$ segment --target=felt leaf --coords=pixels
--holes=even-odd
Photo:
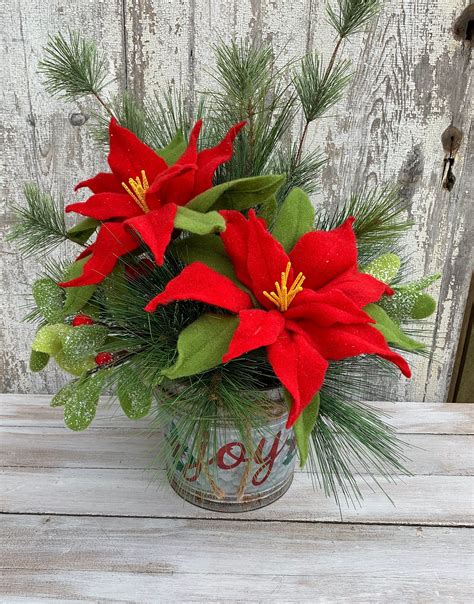
[[[289,252],[300,238],[305,234],[312,231],[314,226],[315,210],[308,197],[304,191],[298,188],[293,188],[281,206],[273,230],[273,235],[283,246],[285,251]]]
[[[130,419],[135,420],[141,419],[147,415],[151,407],[152,397],[151,393],[143,384],[139,375],[129,367],[124,367],[120,373],[120,378],[117,387],[117,393],[120,404],[124,412]]]
[[[221,238],[215,235],[210,234],[208,235],[191,235],[183,239],[179,240],[173,245],[173,249],[180,259],[187,264],[195,262],[201,262],[205,264],[209,267],[237,282],[237,280],[231,260],[227,255]]]
[[[186,149],[187,145],[182,133],[179,129],[173,138],[168,145],[163,148],[155,151],[158,155],[170,166],[176,162]]]
[[[29,367],[32,372],[38,372],[46,367],[50,359],[50,355],[46,353],[32,350],[30,354]]]
[[[61,349],[54,357],[57,364],[65,371],[75,376],[80,376],[86,372],[96,367],[94,356],[90,356],[85,358],[79,359],[70,359]]]
[[[223,209],[227,209],[244,210],[264,202],[275,193],[284,181],[284,176],[280,175],[270,175],[245,178],[227,182],[208,189],[194,198],[187,204],[187,208],[201,212],[209,211],[211,208],[216,210]]]
[[[361,272],[368,274],[385,283],[390,284],[391,282],[397,275],[401,265],[401,261],[398,255],[387,253],[378,257],[361,269]]]
[[[96,284],[90,285],[75,287],[71,287],[65,288],[66,294],[63,311],[64,316],[72,315],[82,309],[92,296],[97,288]],[[84,266],[90,257],[86,255],[86,257],[76,261],[65,270],[63,277],[64,282],[77,278],[82,275]]]
[[[235,331],[239,323],[239,318],[235,316],[229,316],[210,314],[205,314],[183,330],[179,336],[177,346],[178,358],[175,364],[161,373],[170,379],[175,379],[189,376],[206,371],[222,363],[222,358],[227,351]]]
[[[275,195],[272,195],[260,205],[258,212],[259,217],[265,220],[266,224],[270,227],[274,224],[276,213],[277,215],[278,205],[277,200]]]
[[[101,224],[101,222],[92,218],[87,217],[70,229],[69,229],[67,233],[69,238],[73,241],[80,244],[84,244],[92,235],[96,231],[97,227]]]
[[[319,415],[320,401],[320,394],[318,392],[304,409],[296,421],[293,425],[293,430],[299,455],[300,463],[300,467],[304,467],[308,457],[310,445],[310,439],[311,433],[315,426]],[[292,401],[292,396],[285,390],[285,398],[290,408],[291,407]]]
[[[96,372],[98,373],[72,383],[64,397],[64,420],[67,427],[74,431],[81,431],[87,428],[95,417],[97,407],[104,384],[105,376],[105,372]]]
[[[34,351],[46,353],[53,356],[62,350],[63,342],[64,338],[74,329],[71,325],[61,324],[56,324],[52,325],[45,325],[38,330],[32,344],[32,348]]]
[[[414,340],[405,334],[400,328],[379,305],[373,304],[368,304],[363,310],[377,322],[373,326],[384,336],[388,343],[393,345],[400,349],[408,351],[417,351],[422,350],[426,347],[421,343]]]
[[[108,328],[98,325],[82,325],[75,328],[67,334],[63,341],[63,352],[68,361],[78,361],[97,352],[107,339],[108,333]]]
[[[63,317],[64,292],[52,279],[48,278],[38,279],[33,285],[32,291],[35,302],[39,310],[48,323],[54,324],[60,322]]]
[[[198,212],[185,207],[178,207],[176,213],[174,220],[174,225],[176,228],[200,235],[204,235],[216,232],[223,232],[225,229],[225,219],[217,212],[213,211],[205,213]]]

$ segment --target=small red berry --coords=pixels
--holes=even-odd
[[[72,321],[72,326],[75,327],[85,325],[90,325],[94,324],[94,320],[89,316],[84,314],[77,314]]]
[[[111,363],[113,359],[113,355],[111,353],[107,352],[101,352],[96,355],[95,359],[95,363],[100,366],[105,365]]]

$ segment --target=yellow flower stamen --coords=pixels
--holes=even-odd
[[[149,188],[149,184],[144,170],[141,170],[141,179],[138,175],[136,179],[130,178],[128,182],[129,182],[130,187],[124,182],[121,183],[126,192],[130,195],[144,213],[149,212],[149,208],[146,202],[146,193]]]
[[[267,291],[263,291],[263,293],[271,302],[275,304],[280,311],[286,311],[291,303],[299,292],[303,291],[302,285],[306,277],[300,272],[288,290],[288,279],[291,268],[291,262],[288,262],[285,272],[281,272],[281,285],[279,282],[275,282],[275,287],[276,293],[273,291],[269,293]]]

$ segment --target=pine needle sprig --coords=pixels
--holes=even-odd
[[[229,45],[222,44],[216,47],[216,68],[210,73],[219,88],[215,91],[207,92],[209,112],[214,124],[215,138],[221,138],[230,125],[246,119],[247,125],[234,145],[234,155],[231,161],[219,170],[217,182],[237,178],[262,174],[267,169],[273,155],[289,131],[296,111],[295,96],[282,78],[288,66],[276,69],[274,53],[270,45],[240,44],[234,42]]]
[[[146,141],[148,131],[147,116],[142,104],[137,101],[128,90],[123,93],[114,97],[110,104],[110,109],[113,115],[121,126],[125,127],[131,131],[141,140]],[[93,113],[93,124],[91,129],[92,137],[98,146],[107,146],[109,143],[109,133],[110,115],[101,113]]]
[[[350,62],[346,60],[335,63],[331,71],[325,68],[321,57],[315,52],[303,58],[300,69],[293,77],[293,82],[302,106],[306,121],[309,123],[321,117],[331,107],[341,99],[345,89],[352,76],[350,72]]]
[[[50,195],[43,192],[35,185],[29,184],[25,186],[24,193],[26,200],[26,207],[13,205],[12,209],[15,215],[16,223],[8,237],[8,241],[16,241],[19,250],[26,257],[46,254],[65,241],[69,240],[64,215],[64,210],[62,204],[55,201]]]
[[[318,150],[303,154],[299,161],[297,157],[297,150],[295,146],[289,149],[279,149],[273,162],[271,167],[271,171],[276,174],[286,174],[286,178],[284,183],[277,193],[277,199],[279,202],[283,201],[291,190],[296,187],[304,189],[307,194],[310,195],[318,191],[319,180],[322,169],[328,161],[324,154]]]
[[[112,112],[100,95],[103,90],[110,82],[108,74],[107,60],[105,55],[99,52],[95,42],[82,38],[78,32],[69,31],[67,37],[60,33],[49,37],[49,41],[44,50],[45,56],[39,63],[39,72],[44,75],[46,90],[51,94],[69,101],[76,100],[89,95],[94,96],[108,113]]]
[[[181,90],[170,85],[154,92],[153,99],[148,102],[145,107],[147,130],[147,142],[155,149],[163,148],[171,141],[178,131],[182,133],[185,139],[188,139],[191,130],[195,122],[206,117],[205,100],[202,96],[198,97],[196,104]],[[201,146],[205,140],[206,132],[202,132],[204,136],[200,136]]]
[[[357,33],[373,18],[377,15],[380,10],[382,4],[381,0],[336,0],[336,7],[328,5],[326,10],[329,22],[337,32],[341,40],[349,36]]]
[[[330,230],[340,225],[351,216],[355,217],[354,229],[357,239],[360,261],[367,262],[372,257],[386,251],[393,251],[393,247],[404,233],[412,226],[412,222],[405,218],[407,207],[406,203],[400,196],[397,187],[389,185],[369,191],[356,192],[344,203],[332,211],[318,213],[315,226],[316,229]]]

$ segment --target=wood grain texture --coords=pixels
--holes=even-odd
[[[370,402],[370,406],[378,410],[382,415],[401,435],[410,434],[431,434],[464,435],[474,434],[474,408],[469,404],[458,404],[454,407],[448,404],[439,404]],[[63,414],[62,409],[49,407],[51,395],[0,394],[0,422],[3,427],[35,427],[65,430],[62,420]],[[92,430],[108,428],[134,430],[147,434],[149,423],[149,417],[133,422],[126,418],[117,404],[113,405],[108,399],[103,397],[100,402],[96,416],[87,432],[76,434],[78,439]]]
[[[386,489],[397,505],[365,488],[362,508],[338,510],[334,503],[313,490],[306,474],[298,473],[288,494],[270,506],[255,512],[229,515],[208,512],[181,501],[168,486],[161,471],[159,489],[143,467],[149,460],[144,428],[101,410],[100,425],[82,434],[70,434],[54,408],[35,415],[46,401],[44,396],[0,395],[0,602],[157,602],[392,602],[396,603],[449,602],[463,604],[473,598],[472,566],[474,562],[472,534],[473,461],[471,453],[473,406],[465,405],[376,403],[381,410],[392,408],[393,422],[399,422],[405,437],[422,448],[413,448],[414,476]]]
[[[376,185],[392,180],[399,181],[417,226],[406,239],[406,251],[411,254],[416,275],[440,271],[444,278],[431,290],[440,299],[431,346],[434,360],[415,359],[413,380],[387,386],[391,398],[422,401],[445,400],[472,267],[472,217],[474,145],[472,137],[472,65],[469,52],[451,37],[451,26],[466,4],[465,0],[386,0],[382,14],[369,29],[342,51],[353,60],[355,75],[346,100],[310,131],[309,146],[321,146],[331,159],[322,176],[322,192],[313,199],[318,207],[335,204],[362,184]],[[191,97],[212,84],[208,71],[212,64],[211,44],[223,38],[272,40],[281,62],[315,48],[328,55],[333,37],[323,18],[324,0],[259,1],[215,0],[107,0],[100,2],[81,0],[70,5],[60,0],[11,0],[0,9],[4,26],[0,43],[5,57],[0,72],[4,84],[0,118],[0,142],[3,148],[0,180],[1,200],[20,200],[22,183],[32,181],[62,197],[71,195],[73,184],[103,166],[104,158],[91,146],[86,125],[72,126],[71,113],[89,114],[91,107],[86,101],[78,106],[51,100],[43,91],[35,68],[48,34],[68,26],[96,39],[108,54],[115,88],[128,86],[138,95],[147,95],[170,79],[183,87]],[[45,373],[31,375],[27,369],[28,350],[33,330],[21,322],[27,293],[40,264],[38,259],[25,261],[2,240],[2,301],[0,390],[11,392],[54,392],[67,378],[51,366]],[[439,137],[451,122],[464,132],[464,140],[454,166],[457,182],[451,194],[441,189],[441,177],[444,154]],[[4,206],[0,223],[2,238],[11,224],[11,216]]]
[[[472,593],[472,582],[468,572],[473,546],[467,529],[412,527],[372,527],[328,524],[324,525],[243,522],[231,520],[207,522],[190,520],[170,521],[154,519],[83,518],[13,515],[4,517],[0,531],[6,546],[0,559],[0,594],[9,602],[17,602],[27,595],[42,602],[57,598],[63,601],[138,602],[382,602],[468,602]]]

